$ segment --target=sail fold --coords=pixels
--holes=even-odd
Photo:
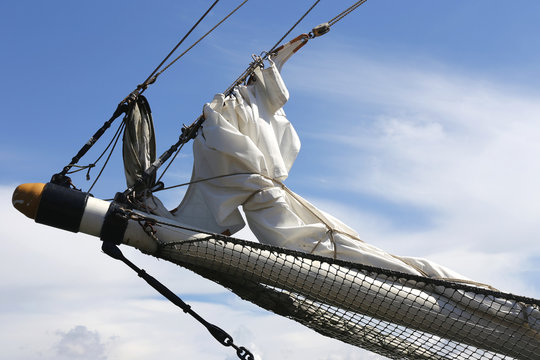
[[[237,86],[230,95],[217,94],[212,101],[204,106],[205,121],[193,145],[194,165],[191,183],[180,206],[172,212],[179,222],[217,233],[233,234],[246,225],[238,208],[242,207],[251,230],[261,243],[417,275],[439,278],[465,278],[459,274],[442,266],[423,259],[397,257],[361,240],[356,232],[336,218],[320,210],[303,198],[286,187],[283,182],[287,177],[300,149],[300,142],[296,132],[286,116],[283,107],[290,96],[278,69],[291,55],[290,49],[285,46],[265,69],[256,68],[248,85]]]
[[[125,128],[123,138],[123,153],[124,169],[127,186],[132,187],[138,180],[142,178],[144,172],[156,160],[156,145],[153,121],[151,111],[145,96],[139,95],[135,101],[131,102],[125,118]],[[155,176],[146,180],[147,188],[151,187],[155,179]]]

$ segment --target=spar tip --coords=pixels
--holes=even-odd
[[[18,186],[15,190],[12,197],[12,203],[15,208],[22,213],[31,219],[35,219],[45,184],[43,183],[26,183]]]

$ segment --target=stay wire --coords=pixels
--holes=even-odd
[[[224,92],[224,94],[230,94],[234,88],[236,86],[240,84],[251,74],[256,67],[262,65],[262,61],[268,58],[272,53],[281,43],[297,26],[315,7],[319,4],[320,0],[316,0],[308,9],[293,25],[276,43],[269,51],[265,52],[263,58],[256,58],[248,67]],[[166,70],[199,42],[203,39],[249,0],[245,0],[230,13],[191,46],[181,54],[162,70],[155,75],[154,79]],[[332,26],[366,2],[368,0],[359,0],[349,7],[328,21],[328,27]],[[159,182],[177,156],[181,148],[179,148],[158,179]]]
[[[125,120],[123,120],[117,130],[113,138],[107,147],[108,149],[112,143],[112,147],[104,163],[95,179],[90,187],[87,191],[89,194],[93,188],[94,187],[101,176],[111,157],[114,150],[115,149],[123,129],[124,129],[126,124]],[[100,159],[107,150],[106,148],[105,150],[100,157]]]
[[[336,23],[341,20],[346,16],[348,15],[353,11],[366,2],[368,0],[359,0],[348,8],[342,12],[335,16],[335,17],[328,21],[328,26],[332,26]]]
[[[89,164],[89,165],[84,166],[74,165],[73,166],[78,168],[77,170],[69,171],[65,174],[71,174],[82,171],[83,170],[88,169],[87,178],[88,181],[89,179],[89,174],[90,170],[96,166],[96,165],[101,159],[110,147],[115,141],[119,133],[123,128],[124,121],[122,121],[122,122],[118,127],[113,137],[109,143],[106,147],[94,162]]]
[[[159,183],[169,168],[175,160],[179,153],[182,149],[185,143],[184,143],[180,145],[180,147],[176,151],[174,155],[168,163],[164,170],[162,172],[158,179],[157,178],[156,183]]]
[[[161,70],[150,77],[149,83],[154,83],[158,76],[159,76],[195,46],[218,27],[238,10],[249,0],[245,0],[241,3],[206,33]],[[315,2],[280,39],[266,54],[264,58],[266,59],[271,52],[275,50],[284,38],[289,35],[292,30],[307,16],[320,1],[321,0],[316,0]],[[239,83],[249,75],[258,64],[258,62],[253,62],[242,74],[224,93],[228,93]],[[161,180],[183,146],[177,150],[175,154],[159,177],[157,182],[161,181]]]
[[[314,8],[320,1],[321,0],[317,0],[304,14],[304,15],[300,17],[294,25],[282,36],[270,50],[266,53],[265,58],[267,58],[269,54],[271,54],[281,43],[292,31]]]
[[[173,54],[178,48],[195,29],[200,23],[204,19],[220,0],[215,0],[214,2],[182,38],[177,44],[170,52],[153,71],[147,78],[139,87],[142,89],[141,92],[142,93],[150,83],[154,82],[156,80],[151,81],[154,76],[163,65]]]
[[[150,82],[154,82],[157,78],[159,76],[181,58],[194,47],[211,33],[238,10],[249,0],[245,0],[240,4],[233,10],[223,18],[213,27],[183,52],[173,60],[166,66],[160,71],[155,74]]]
[[[224,94],[230,94],[234,88],[236,86],[242,83],[253,71],[257,66],[261,65],[261,61],[267,59],[272,53],[281,43],[296,27],[314,8],[321,0],[316,0],[313,4],[296,22],[275,44],[269,51],[262,53],[266,54],[259,60],[254,60],[248,67],[224,92]]]

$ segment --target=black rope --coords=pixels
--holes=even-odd
[[[93,146],[111,125],[121,114],[126,112],[130,103],[136,99],[138,95],[145,91],[148,85],[154,83],[157,77],[166,70],[220,25],[249,0],[245,0],[202,37],[200,38],[185,51],[165,67],[162,71],[157,72],[170,57],[208,14],[213,8],[219,0],[216,0],[209,8],[184,36],[174,48],[154,70],[142,84],[138,85],[136,89],[127,96],[118,104],[117,108],[109,120],[105,122],[85,144],[72,159],[70,163],[64,167],[62,171],[52,176],[51,182],[62,184],[70,183],[72,181],[66,175]],[[90,164],[87,168],[92,168]],[[81,171],[80,170],[71,173]]]
[[[224,91],[224,94],[229,94],[233,88],[244,81],[253,71],[256,67],[262,65],[262,60],[267,59],[270,54],[276,49],[286,36],[288,36],[292,31],[315,7],[321,0],[316,0],[312,5],[296,22],[276,43],[268,52],[265,52],[264,58],[255,59],[241,75]],[[170,166],[175,159],[178,153],[181,149],[181,146],[177,151],[173,158],[159,177],[158,182],[162,179],[163,176]],[[212,31],[216,27],[245,3],[248,0],[246,0],[237,7],[237,8],[200,39],[201,40]],[[192,48],[190,47],[176,59],[159,73],[155,76],[157,76],[168,68],[175,61],[182,56]],[[161,188],[159,190],[171,189],[171,187]],[[196,42],[192,47],[198,43]]]
[[[159,183],[172,164],[175,160],[185,144],[186,143],[182,143],[176,151],[159,177],[156,182],[157,183]],[[164,190],[165,188],[165,187],[161,189],[159,190]]]
[[[109,143],[103,151],[94,162],[84,166],[74,165],[72,166],[78,168],[77,170],[73,170],[66,173],[69,174],[73,174],[79,172],[83,170],[88,169],[86,176],[86,180],[90,180],[90,172],[92,168],[94,168],[101,159],[105,154],[112,144],[116,142],[115,140],[121,131],[123,130],[125,122],[123,121],[118,127],[113,137],[110,141]]]
[[[152,164],[148,169],[146,169],[142,175],[133,186],[125,190],[123,195],[128,196],[145,185],[147,180],[155,175],[158,169],[180,148],[186,143],[197,135],[199,129],[204,121],[204,117],[201,115],[196,121],[189,126],[184,126],[178,141],[174,144],[156,160]],[[159,189],[155,187],[151,191],[156,191]]]
[[[111,149],[104,163],[95,179],[90,187],[87,192],[91,192],[91,191],[101,176],[110,159],[120,137],[120,135],[122,131],[125,127],[125,121],[122,121],[122,122],[118,128],[118,129],[113,138],[107,147],[107,148],[110,147],[111,143],[113,144]],[[87,174],[87,179],[89,179],[89,174]],[[106,148],[103,154],[108,150]],[[91,169],[90,167],[89,170]]]
[[[281,38],[276,43],[269,51],[263,52],[264,56],[258,60],[253,61],[244,72],[228,87],[224,94],[230,94],[234,87],[244,82],[247,77],[251,75],[256,67],[262,65],[262,61],[267,59],[276,49],[279,45],[290,33],[313,9],[319,2],[321,0],[317,0]],[[360,0],[355,3],[324,24],[318,25],[328,28],[323,31],[315,31],[316,27],[310,34],[311,38],[322,35],[329,31],[330,27],[342,19],[368,0]]]
[[[98,140],[118,117],[127,111],[128,104],[122,101],[117,107],[110,119],[105,122],[83,146],[78,152],[72,159],[70,163],[64,167],[62,171],[52,176],[51,181],[52,183],[63,184],[70,183],[71,181],[66,175],[72,167],[76,165],[79,161],[90,149]]]

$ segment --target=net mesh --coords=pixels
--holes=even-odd
[[[218,236],[201,240],[163,244],[157,256],[187,268],[228,288],[242,298],[270,311],[294,320],[322,334],[394,359],[540,359],[540,301],[450,281],[436,280],[293,251],[227,237]]]

